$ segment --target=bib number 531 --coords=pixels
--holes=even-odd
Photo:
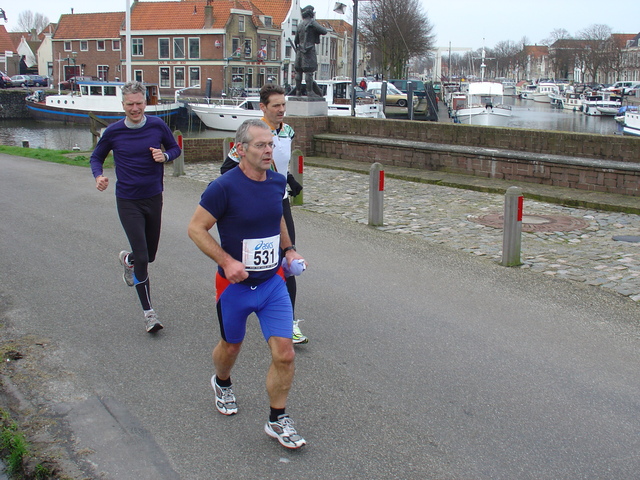
[[[279,256],[278,252],[280,240],[280,235],[259,239],[245,239],[243,242],[243,263],[247,271],[261,271],[273,269],[278,265]]]

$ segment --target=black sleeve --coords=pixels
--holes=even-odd
[[[232,157],[227,156],[220,169],[220,173],[223,174],[235,167],[238,166],[238,162],[237,162],[231,158]]]

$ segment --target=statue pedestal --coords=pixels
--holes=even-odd
[[[291,96],[287,98],[286,109],[286,116],[328,116],[328,105],[326,101],[323,97]]]

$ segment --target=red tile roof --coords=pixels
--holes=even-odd
[[[4,25],[0,24],[0,52],[9,51],[16,52],[16,47],[14,44],[12,39],[6,29]]]
[[[57,40],[64,39],[90,39],[95,38],[99,39],[120,37],[120,29],[124,28],[125,12],[116,12],[112,13],[62,14],[55,32],[53,38]]]
[[[524,45],[524,51],[526,55],[530,55],[535,58],[539,58],[543,56],[549,56],[549,50],[547,46],[543,45]]]
[[[324,26],[331,27],[336,33],[341,34],[345,32],[350,36],[352,32],[352,25],[341,19],[318,19],[317,21]]]
[[[207,4],[206,0],[183,0],[178,2],[173,1],[159,2],[138,1],[133,4],[131,19],[131,30],[157,30],[200,29],[204,28],[205,21],[204,12]],[[211,2],[214,22],[212,28],[217,29],[224,28],[229,17],[229,9],[236,8],[234,0],[216,0]]]
[[[252,0],[251,2],[265,15],[272,17],[274,26],[279,27],[284,21],[291,7],[291,0]]]

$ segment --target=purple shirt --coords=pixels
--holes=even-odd
[[[91,167],[94,178],[103,174],[103,162],[111,150],[113,151],[116,177],[115,195],[119,198],[134,200],[149,198],[163,192],[163,185],[164,165],[153,160],[150,147],[159,148],[164,147],[169,161],[178,157],[181,151],[170,129],[162,119],[154,116],[146,116],[146,122],[143,127],[132,129],[127,127],[123,119],[107,127],[92,154],[90,160]]]

